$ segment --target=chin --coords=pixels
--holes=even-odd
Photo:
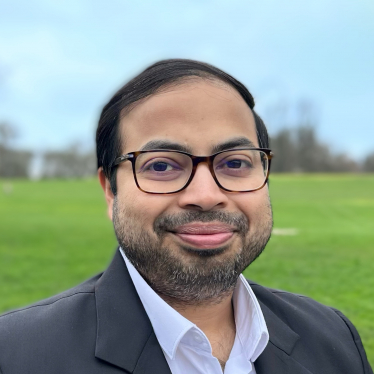
[[[181,246],[180,248],[184,251],[199,257],[214,257],[219,256],[229,250],[229,246],[224,246],[213,248],[198,248],[187,246]]]

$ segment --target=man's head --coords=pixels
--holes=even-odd
[[[130,160],[113,167],[115,161],[120,155],[143,150],[162,149],[182,151],[199,156],[208,156],[220,150],[247,148],[268,148],[268,138],[265,126],[253,110],[253,98],[243,85],[227,74],[209,65],[189,60],[167,60],[153,65],[124,86],[103,109],[97,132],[97,153],[100,180],[106,195],[109,216],[113,221],[117,238],[129,259],[152,287],[164,297],[180,303],[216,302],[232,290],[240,273],[260,254],[269,239],[272,225],[272,217],[267,185],[260,189],[250,192],[228,192],[218,186],[207,163],[203,162],[197,165],[193,178],[186,188],[176,193],[168,194],[152,194],[141,191],[136,185]],[[244,162],[235,158],[236,165],[230,164],[229,178],[241,179],[241,175],[232,173],[231,168],[243,168]],[[167,167],[162,177],[164,181],[171,178],[170,169],[177,169],[164,158],[160,162]]]

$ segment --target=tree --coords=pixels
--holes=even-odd
[[[272,163],[272,171],[279,172],[290,172],[297,171],[298,164],[297,157],[297,150],[295,146],[292,131],[289,129],[284,129],[279,132],[275,136],[271,138],[271,148],[274,152],[275,156]]]
[[[284,128],[271,137],[271,147],[275,155],[272,165],[272,171],[279,172],[355,172],[360,170],[359,164],[346,155],[342,154],[333,154],[329,146],[319,140],[316,134],[316,129],[318,126],[318,113],[314,104],[310,100],[302,99],[293,106],[288,105],[283,101],[279,103],[273,108],[268,109],[268,113],[272,119]]]
[[[370,154],[365,158],[363,165],[363,170],[366,172],[374,172],[374,152]]]
[[[327,145],[319,141],[315,133],[314,127],[302,126],[297,128],[282,130],[271,138],[271,147],[275,154],[274,161],[272,165],[272,171],[279,172],[356,172],[360,171],[360,167],[357,162],[351,159],[346,154],[333,154]],[[366,164],[370,165],[370,156]],[[365,167],[369,170],[370,166]]]
[[[29,177],[29,173],[31,161],[33,156],[32,152],[27,151],[23,150],[17,150],[12,148],[11,145],[12,141],[17,138],[18,132],[14,126],[8,123],[2,122],[0,125],[0,177],[5,178],[18,178],[20,177],[25,178]]]
[[[43,154],[42,170],[41,174],[42,178],[79,178],[93,176],[96,172],[96,160],[94,152],[81,152],[79,144],[74,144],[62,151],[50,151]]]
[[[1,122],[0,125],[0,143],[3,147],[7,148],[9,147],[11,142],[18,137],[18,132],[14,126],[6,122]]]

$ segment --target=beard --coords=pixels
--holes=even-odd
[[[141,217],[124,209],[120,209],[117,197],[115,197],[113,209],[113,221],[115,233],[119,244],[129,260],[155,292],[171,304],[181,306],[219,303],[224,298],[233,292],[239,276],[249,264],[253,262],[262,252],[271,236],[272,224],[272,214],[270,202],[261,218],[261,222],[256,232],[251,233],[247,217],[242,213],[232,213],[221,211],[189,211],[172,215],[161,215],[156,218],[153,225],[153,233],[147,232],[143,227]],[[211,249],[200,250],[186,245],[175,244],[167,246],[163,245],[165,237],[174,231],[176,227],[193,222],[211,222],[216,221],[233,226],[240,240],[240,244],[233,251],[232,244]]]

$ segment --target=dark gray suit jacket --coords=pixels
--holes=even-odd
[[[0,374],[101,374],[127,373],[142,374],[171,374],[146,313],[138,296],[119,251],[117,251],[111,264],[105,272],[68,291],[20,310],[10,312],[0,317]],[[250,281],[251,286],[259,301],[269,330],[270,340],[265,350],[255,362],[256,374],[372,374],[359,336],[353,325],[340,312],[320,304],[308,298],[280,291],[270,290]]]

